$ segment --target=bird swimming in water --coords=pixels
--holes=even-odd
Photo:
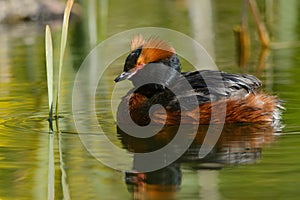
[[[118,109],[118,115],[122,116],[124,112],[128,112],[135,123],[142,126],[148,125],[151,121],[157,124],[207,124],[230,123],[245,123],[268,122],[274,123],[280,119],[282,106],[280,101],[277,97],[269,95],[261,91],[261,81],[254,76],[250,75],[225,73],[225,72],[213,70],[203,70],[188,72],[181,72],[181,64],[178,56],[173,47],[166,42],[157,38],[145,39],[139,35],[132,39],[130,47],[130,53],[127,57],[125,62],[123,72],[113,81],[118,82],[128,79],[132,82],[135,88],[129,91],[127,95],[123,97],[122,102],[128,105],[129,110],[123,109],[127,106]],[[149,113],[150,108],[157,103],[164,107],[157,107]],[[171,70],[165,70],[159,69],[159,66],[166,66]],[[212,111],[221,113],[212,115]],[[185,87],[186,83],[191,87]],[[196,103],[190,103],[196,99]],[[177,90],[175,95],[173,90]],[[184,101],[184,106],[180,105]],[[155,82],[151,83],[152,78]],[[148,83],[143,85],[144,82]]]

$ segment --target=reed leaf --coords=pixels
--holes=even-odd
[[[63,60],[66,46],[68,32],[69,20],[70,15],[71,11],[74,1],[72,0],[68,0],[66,6],[64,13],[63,23],[62,28],[61,42],[60,53],[59,65],[58,84],[57,88],[56,105],[56,110],[55,114],[58,119],[59,102],[60,94],[61,87],[62,71]]]
[[[52,133],[53,129],[52,121],[53,115],[53,47],[51,31],[49,26],[47,24],[45,34],[45,40],[46,58],[46,62],[47,80],[48,95],[49,111],[49,125],[50,133]]]

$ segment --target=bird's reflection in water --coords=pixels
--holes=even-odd
[[[134,199],[159,199],[163,200],[168,199],[175,199],[177,190],[178,191],[181,184],[181,180],[182,176],[180,167],[180,163],[174,163],[166,167],[156,171],[144,173],[135,173],[127,172],[125,175],[125,179],[128,189],[133,195]]]
[[[256,123],[254,124],[233,124],[225,125],[217,142],[210,153],[203,158],[199,158],[199,151],[202,145],[209,126],[203,125],[199,126],[195,137],[191,145],[177,161],[163,168],[156,171],[143,173],[135,172],[127,172],[125,175],[125,180],[129,190],[133,195],[134,199],[175,199],[176,194],[180,187],[182,178],[181,165],[183,163],[195,169],[220,169],[227,165],[249,164],[254,162],[261,157],[262,152],[262,148],[274,141],[276,133],[280,129],[270,123]],[[142,153],[151,152],[159,149],[170,142],[174,138],[179,126],[164,126],[157,134],[149,138],[136,138],[124,132],[117,126],[118,136],[122,143],[124,148],[133,153]],[[186,137],[190,137],[189,133],[194,130],[189,130],[189,125],[186,128]]]

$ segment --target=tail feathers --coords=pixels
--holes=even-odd
[[[251,92],[246,98],[238,100],[227,100],[227,114],[226,121],[230,123],[234,121],[245,122],[271,122],[280,121],[283,108],[282,104],[277,97],[268,95],[263,93],[259,93],[255,94]]]
[[[283,111],[285,111],[286,110],[284,106],[283,107],[284,102],[280,100],[277,100],[276,105],[276,107],[273,112],[273,118],[272,125],[274,128],[275,134],[276,134],[280,135],[281,132],[284,127],[284,125],[282,123],[281,118],[282,120],[282,115]]]

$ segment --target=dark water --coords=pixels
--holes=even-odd
[[[265,57],[260,58],[260,47],[253,20],[249,14],[249,29],[251,33],[251,55],[245,67],[240,69],[237,64],[235,44],[232,28],[240,22],[241,1],[129,1],[125,1],[102,1],[97,7],[91,4],[83,6],[85,13],[82,19],[71,24],[64,64],[59,124],[62,133],[55,133],[51,139],[48,133],[47,113],[48,109],[44,49],[44,26],[36,23],[29,23],[13,25],[0,25],[0,158],[0,199],[48,199],[48,186],[55,186],[55,199],[217,199],[298,199],[300,194],[299,188],[300,184],[300,136],[300,109],[299,105],[300,99],[300,49],[298,45],[300,38],[299,9],[300,5],[299,1],[267,1],[268,3],[275,2],[271,10],[271,5],[259,5],[261,9],[269,11],[266,18],[274,48],[264,53]],[[263,80],[265,92],[279,96],[283,100],[286,110],[283,114],[282,130],[277,129],[268,124],[225,126],[218,142],[209,155],[203,159],[199,159],[198,154],[208,127],[202,126],[196,130],[196,137],[190,148],[178,161],[159,171],[139,174],[112,169],[106,166],[92,156],[83,145],[82,133],[78,134],[74,121],[72,106],[73,87],[76,74],[82,62],[95,44],[113,35],[126,30],[145,26],[164,27],[184,33],[200,42],[214,59],[220,70],[239,73],[251,73]],[[128,85],[122,85],[120,90],[114,91],[113,79],[121,72],[124,60],[124,55],[114,61],[99,82],[96,94],[95,109],[103,131],[113,144],[121,148],[124,156],[113,157],[114,153],[107,149],[101,138],[95,136],[94,132],[98,127],[90,123],[91,132],[84,132],[90,149],[95,147],[95,152],[106,162],[114,166],[124,167],[131,166],[133,157],[131,152],[144,152],[159,148],[172,139],[175,127],[164,127],[154,140],[142,141],[129,137],[117,129],[114,119],[115,110],[111,111],[111,102],[118,102],[120,96],[128,89]],[[52,23],[55,63],[58,66],[60,34],[60,23]],[[81,119],[89,123],[91,116],[88,109],[82,111]],[[55,172],[54,184],[47,174]],[[88,85],[82,85],[83,96]],[[97,29],[92,22],[96,16]],[[90,108],[83,100],[83,108]],[[91,7],[96,9],[95,16],[93,14]],[[53,157],[49,154],[53,150]]]

